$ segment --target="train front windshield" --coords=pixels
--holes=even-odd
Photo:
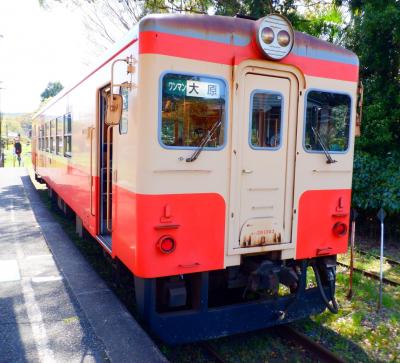
[[[206,147],[211,148],[217,148],[222,147],[224,143],[225,115],[225,107],[226,87],[224,82],[219,79],[200,76],[185,75],[168,73],[163,76],[162,81],[162,92],[161,131],[160,140],[163,145],[169,147],[197,147],[208,132],[217,122],[222,121],[221,125],[207,144]]]

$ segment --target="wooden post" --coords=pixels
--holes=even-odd
[[[355,228],[356,224],[355,221],[358,215],[357,211],[353,208],[351,211],[351,233],[350,254],[350,265],[349,286],[349,290],[347,296],[348,299],[351,300],[353,295],[353,279],[354,259],[355,238]]]
[[[384,242],[384,220],[386,216],[386,214],[382,207],[378,212],[377,216],[381,223],[381,233],[380,238],[381,236],[380,253],[380,285],[379,294],[378,311],[380,311],[382,307],[382,303],[383,285],[383,262]]]

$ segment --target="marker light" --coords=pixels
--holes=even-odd
[[[338,222],[336,223],[335,223],[332,229],[333,229],[333,233],[338,236],[341,237],[341,236],[345,236],[348,230],[348,228],[346,224],[342,222]]]
[[[289,54],[294,44],[294,31],[291,24],[284,16],[277,14],[272,14],[260,19],[257,23],[257,35],[256,37],[258,45],[264,54],[269,58],[273,60],[280,60]]]
[[[278,43],[283,47],[285,47],[289,45],[290,41],[290,37],[289,33],[285,30],[280,30],[282,31],[279,31],[277,38]]]
[[[175,241],[171,236],[163,236],[158,240],[157,245],[161,252],[168,254],[172,253],[175,249],[176,246]]]
[[[262,39],[264,43],[269,44],[270,44],[274,41],[275,35],[272,29],[268,27],[266,27],[262,30],[261,35]]]

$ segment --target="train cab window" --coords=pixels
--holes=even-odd
[[[348,149],[349,141],[350,121],[351,99],[349,95],[331,92],[314,90],[308,92],[307,97],[306,119],[304,143],[304,146],[307,151],[323,152],[325,147],[327,151],[336,152],[344,152]]]
[[[198,76],[168,73],[163,76],[162,83],[161,126],[159,134],[161,144],[167,147],[172,147],[186,148],[197,147],[208,137],[209,131],[213,130],[205,147],[210,149],[223,147],[224,143],[226,88],[225,82],[220,79]]]
[[[62,155],[63,149],[63,119],[62,117],[58,117],[56,120],[56,154],[58,155]]]
[[[121,117],[121,121],[119,125],[119,133],[122,134],[126,134],[128,131],[128,102],[129,90],[121,87],[120,93],[122,97],[123,103],[122,113]]]
[[[71,113],[67,113],[69,114],[64,115],[64,156],[69,157],[71,157],[72,149],[72,117]]]
[[[51,120],[50,123],[50,146],[49,148],[51,153],[53,153],[55,150],[55,120]]]
[[[253,149],[278,149],[281,144],[282,116],[283,98],[281,94],[267,91],[256,91],[252,93],[251,100],[251,125],[250,144]]]

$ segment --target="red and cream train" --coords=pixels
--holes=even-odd
[[[189,15],[153,15],[145,18],[81,81],[58,96],[33,118],[33,162],[36,174],[58,197],[76,213],[76,218],[113,258],[125,265],[135,275],[135,292],[139,311],[151,330],[165,341],[172,343],[198,340],[280,324],[323,311],[327,307],[334,312],[337,308],[334,296],[336,255],[347,250],[358,81],[358,58],[350,51],[294,30],[283,16],[270,15],[258,20],[236,17]],[[310,265],[317,276],[318,287],[308,288],[305,276]]]

